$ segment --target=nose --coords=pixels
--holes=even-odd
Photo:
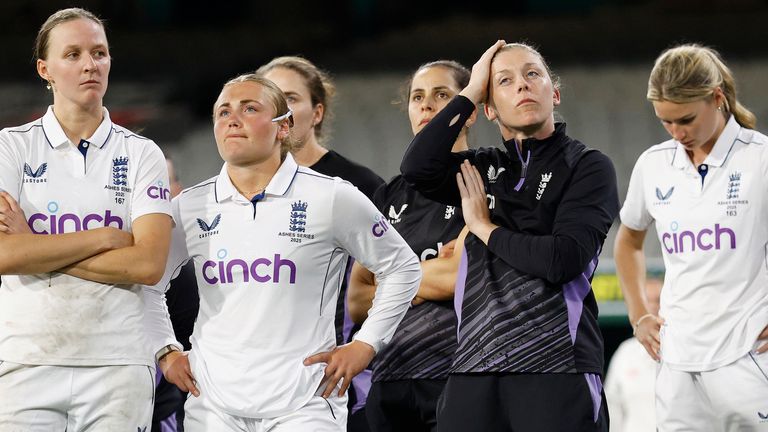
[[[519,79],[517,83],[517,89],[518,93],[529,90],[529,85],[526,79]]]
[[[96,70],[97,68],[96,60],[94,59],[93,55],[88,54],[86,60],[85,66],[84,67],[86,72],[92,72]]]
[[[432,111],[434,110],[434,106],[433,102],[431,98],[425,97],[422,101],[421,105],[421,109],[423,112],[426,111]]]
[[[686,136],[686,133],[684,128],[680,126],[673,123],[670,127],[669,131],[671,135],[674,139],[678,141],[682,141]]]

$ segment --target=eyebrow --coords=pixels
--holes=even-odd
[[[450,87],[441,85],[441,86],[432,87],[431,90],[436,91],[442,91],[440,90],[448,91],[452,91]],[[418,92],[423,92],[426,90],[419,88],[413,88],[410,93],[412,94]]]
[[[239,101],[239,105],[242,105],[250,103],[256,103],[262,106],[264,105],[258,100],[252,99],[245,99]],[[216,111],[217,110],[223,107],[230,107],[233,105],[229,102],[224,102],[216,107]]]
[[[75,44],[65,45],[64,50],[65,52],[68,51],[76,49],[81,49],[81,45],[77,44]],[[91,49],[99,49],[99,48],[103,49],[107,49],[107,46],[101,43],[99,43],[90,48]]]

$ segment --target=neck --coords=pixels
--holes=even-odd
[[[250,201],[254,196],[263,192],[281,165],[280,157],[278,152],[277,157],[272,157],[265,161],[253,164],[245,165],[239,165],[227,164],[227,173],[235,188],[246,198]]]
[[[78,105],[54,100],[53,108],[54,114],[66,135],[71,142],[75,144],[79,143],[81,139],[86,139],[92,136],[103,120],[103,113],[101,103],[95,104],[85,107]]]
[[[329,150],[319,144],[314,134],[314,130],[310,129],[307,136],[299,146],[294,147],[291,151],[291,153],[298,165],[310,167],[319,161],[321,157],[325,155]]]
[[[521,128],[507,126],[502,124],[500,127],[503,139],[507,141],[514,139],[520,148],[522,144],[522,141],[529,138],[533,138],[538,140],[542,140],[552,136],[555,130],[554,117],[550,117],[542,123],[532,125]]]

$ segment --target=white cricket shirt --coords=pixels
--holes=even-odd
[[[667,321],[662,329],[662,358],[672,368],[685,371],[702,371],[714,369],[731,363],[751,350],[759,334],[768,322],[768,274],[766,256],[768,241],[768,137],[758,132],[743,128],[731,117],[710,153],[700,167],[694,167],[682,145],[673,140],[651,147],[640,156],[633,171],[626,200],[620,214],[622,223],[633,230],[645,230],[654,222],[661,243],[666,272],[661,297],[660,315]]]
[[[167,167],[162,153],[154,142],[112,123],[106,108],[102,122],[90,139],[73,144],[69,141],[50,107],[42,118],[22,126],[0,130],[0,188],[18,200],[33,231],[41,235],[73,232],[110,225],[131,232],[132,222],[141,216],[152,213],[170,214]],[[141,285],[112,285],[88,281],[60,273],[53,272],[33,275],[3,275],[0,290],[0,360],[26,364],[87,366],[137,364],[153,365],[153,357],[148,347],[143,325],[144,304]]]
[[[366,197],[347,181],[319,174],[308,168],[298,166],[289,153],[266,189],[264,196],[254,204],[241,195],[232,184],[225,164],[218,176],[185,191],[173,201],[175,227],[167,272],[158,287],[166,287],[172,275],[189,259],[194,260],[200,299],[200,309],[192,337],[191,367],[202,392],[222,411],[239,416],[255,418],[271,418],[294,411],[307,403],[315,393],[324,374],[325,363],[305,367],[302,360],[313,354],[330,350],[336,345],[334,323],[337,299],[349,254],[377,275],[378,286],[374,303],[367,320],[355,338],[371,345],[377,350],[390,339],[417,291],[421,273],[418,260],[407,244]],[[161,347],[172,335],[170,325],[158,323],[148,325],[155,333],[155,348]]]

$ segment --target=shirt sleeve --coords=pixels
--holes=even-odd
[[[388,223],[386,219],[362,193],[347,183],[337,180],[333,203],[334,235],[338,244],[346,250],[362,265],[375,274],[378,285],[368,317],[354,338],[370,345],[377,351],[391,339],[399,323],[407,311],[417,291],[421,278],[421,269],[417,258],[405,241]]]
[[[4,191],[10,194],[14,199],[19,200],[20,187],[23,179],[23,174],[22,170],[24,165],[23,156],[19,153],[10,136],[5,130],[0,133],[0,191]]]
[[[544,279],[555,284],[562,284],[570,281],[582,273],[599,252],[610,228],[618,212],[619,205],[615,170],[610,160],[600,152],[592,151],[582,157],[576,167],[572,178],[556,211],[551,235],[539,235],[525,234],[503,227],[496,228],[491,234],[488,244],[489,250],[513,267],[521,271]]]
[[[638,159],[633,169],[625,201],[620,213],[620,217],[622,224],[633,230],[640,231],[646,231],[654,219],[648,210],[647,202],[645,197],[644,178],[645,154],[642,154]]]
[[[172,232],[171,244],[164,274],[160,281],[155,286],[144,286],[145,316],[144,321],[146,334],[148,335],[151,351],[155,353],[167,345],[174,345],[183,351],[183,345],[176,340],[166,302],[165,293],[170,285],[170,281],[176,277],[190,257],[186,245],[186,237],[180,215],[180,205],[178,197],[172,204],[173,219],[175,223]]]
[[[159,147],[151,142],[142,153],[136,166],[138,170],[133,187],[131,220],[135,220],[144,215],[154,213],[162,213],[171,215],[169,180],[165,158]]]
[[[456,174],[460,169],[460,165],[466,158],[474,165],[474,150],[455,153],[451,152],[453,146],[464,125],[475,109],[475,105],[466,97],[458,95],[426,125],[414,138],[407,149],[403,158],[400,169],[403,176],[410,185],[429,199],[448,205],[461,206],[461,200],[456,180]]]

